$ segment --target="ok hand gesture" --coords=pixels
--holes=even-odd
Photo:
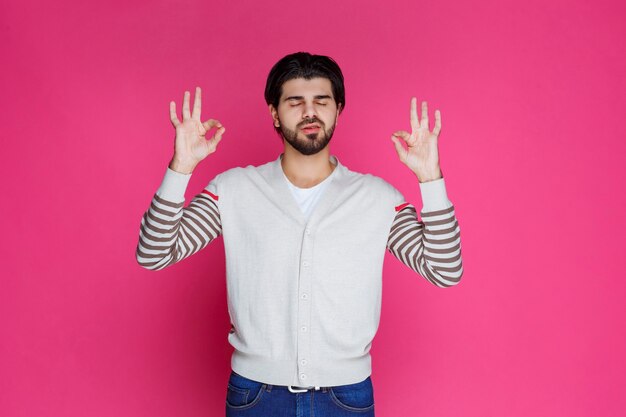
[[[429,124],[427,104],[426,101],[422,101],[421,121],[418,120],[416,106],[417,100],[413,96],[411,100],[410,116],[410,120],[412,132],[410,134],[403,130],[396,131],[391,137],[400,160],[403,163],[417,176],[419,182],[421,183],[442,178],[441,170],[439,165],[438,146],[438,138],[441,128],[441,116],[439,110],[435,110],[435,126],[432,132],[429,131]],[[404,148],[399,138],[402,138],[409,148],[404,150]]]
[[[187,174],[191,173],[198,163],[215,151],[218,144],[222,138],[225,128],[218,120],[210,119],[204,122],[200,121],[201,107],[201,91],[200,87],[196,87],[194,100],[193,113],[190,113],[190,92],[185,90],[183,101],[182,111],[183,119],[182,123],[178,118],[176,111],[176,105],[174,101],[170,101],[170,119],[176,131],[175,148],[175,152],[170,165],[170,169],[179,172]],[[216,132],[208,141],[205,137],[206,133],[214,127],[218,127]]]

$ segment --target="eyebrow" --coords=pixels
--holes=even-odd
[[[286,97],[283,101],[294,100],[302,100],[305,98],[302,96],[288,96],[290,97]],[[314,99],[331,99],[333,98],[329,95],[318,95],[314,96]]]

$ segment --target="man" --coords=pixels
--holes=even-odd
[[[427,103],[423,101],[419,120],[415,96],[410,105],[411,132],[397,130],[391,137],[400,161],[416,175],[424,204],[419,222],[415,209],[396,188],[378,176],[351,171],[331,154],[328,146],[345,105],[344,81],[339,65],[329,57],[300,52],[285,56],[272,67],[267,79],[265,97],[274,125],[284,144],[284,151],[275,160],[259,166],[234,167],[219,174],[184,208],[184,194],[191,175],[198,163],[215,152],[227,129],[215,118],[201,123],[201,89],[196,88],[192,113],[189,106],[190,92],[184,93],[181,122],[178,118],[174,102],[170,102],[170,118],[176,130],[175,151],[164,178],[142,220],[136,259],[146,269],[160,270],[193,255],[220,235],[225,241],[228,305],[231,327],[228,339],[234,349],[226,401],[226,415],[249,409],[255,415],[275,415],[313,412],[317,417],[355,410],[361,415],[374,415],[370,347],[378,326],[382,286],[382,266],[385,249],[432,284],[441,287],[456,286],[462,275],[460,232],[452,203],[448,200],[439,162],[437,142],[441,127],[440,111],[435,111],[434,130],[429,130]],[[207,141],[206,134],[215,127],[216,133]]]

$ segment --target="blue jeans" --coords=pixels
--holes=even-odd
[[[291,392],[287,386],[267,384],[247,378],[231,370],[226,393],[226,417],[338,417],[349,416],[374,417],[374,404],[373,387],[370,375],[361,382],[352,384],[327,387],[311,388],[304,392]]]

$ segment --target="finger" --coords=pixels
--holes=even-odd
[[[194,105],[193,109],[192,118],[197,119],[195,120],[200,120],[201,108],[201,91],[200,87],[196,87],[194,98]]]
[[[438,136],[441,130],[441,115],[439,110],[435,110],[435,126],[433,130],[433,133],[437,136]]]
[[[391,136],[391,138],[394,144],[395,149],[401,162],[405,163],[405,156],[406,152],[399,139],[395,136]]]
[[[417,113],[416,104],[417,100],[416,97],[412,97],[411,102],[410,111],[410,115],[412,133],[419,129],[419,123]]]
[[[176,111],[176,106],[174,101],[170,101],[170,119],[174,127],[177,128],[180,124],[181,123],[177,116]]]
[[[421,119],[420,126],[429,130],[429,125],[428,112],[427,103],[428,102],[424,101],[422,102]]]
[[[208,119],[208,120],[202,123],[203,127],[208,131],[214,127],[218,127],[218,128],[222,127],[222,125],[218,120],[214,119]]]
[[[212,140],[214,146],[218,146],[216,145],[220,142],[225,131],[225,127],[221,126],[223,127],[218,128],[218,129],[215,134],[211,139],[211,142]]]
[[[190,99],[190,94],[189,90],[184,92],[183,107],[182,106],[183,121],[184,121],[190,118],[191,118],[190,111],[190,107],[189,103]]]
[[[408,141],[411,135],[407,132],[403,130],[400,130],[393,133],[393,136],[401,138],[405,140],[406,141]]]

